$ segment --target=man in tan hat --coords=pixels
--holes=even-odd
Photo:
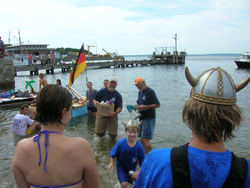
[[[227,72],[220,68],[213,68],[203,72],[197,79],[192,77],[187,67],[185,73],[188,81],[192,87],[190,98],[186,102],[183,107],[182,116],[183,121],[192,130],[192,138],[190,142],[184,145],[175,148],[157,149],[150,152],[145,159],[136,182],[133,188],[144,187],[151,187],[149,186],[170,188],[174,187],[217,188],[250,187],[250,160],[237,157],[224,146],[223,142],[228,140],[234,137],[233,132],[241,123],[243,116],[243,112],[236,103],[236,93],[242,89],[248,84],[250,77],[238,84],[234,84],[233,80]]]
[[[134,84],[139,90],[137,102],[139,110],[140,115],[141,113],[140,120],[142,120],[142,124],[140,127],[140,131],[138,135],[142,140],[144,144],[146,147],[150,147],[150,143],[149,140],[152,140],[154,132],[155,126],[156,117],[155,114],[155,108],[159,108],[160,107],[160,103],[155,93],[152,89],[147,86],[144,79],[140,77],[139,77],[135,79]]]
[[[116,91],[117,83],[117,79],[112,77],[109,81],[108,88],[105,88],[98,91],[93,102],[95,107],[97,108],[97,107],[102,101],[107,102],[105,101],[110,101],[115,104],[114,105],[114,111],[109,112],[107,116],[98,116],[98,112],[96,118],[95,131],[96,135],[97,135],[101,137],[105,135],[106,129],[108,127],[109,134],[111,138],[111,139],[115,139],[117,135],[118,125],[118,118],[117,114],[121,113],[122,107],[122,97],[118,91]]]

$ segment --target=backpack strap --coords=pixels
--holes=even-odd
[[[189,171],[189,167],[187,154],[188,146],[189,143],[186,144],[178,147],[176,147],[172,148],[171,152],[171,156],[170,158],[171,162],[171,166],[173,182],[173,188],[180,188],[178,187],[185,188],[192,188],[191,180]]]
[[[172,148],[170,160],[171,160],[171,166],[173,182],[173,188],[192,188],[191,180],[190,175],[187,152],[189,142],[187,144],[177,147]],[[244,185],[245,181],[247,177],[248,169],[248,164],[246,159],[235,156],[233,152],[230,153],[232,153],[232,157],[229,175],[228,176],[222,186],[222,188],[226,188],[230,187],[237,188],[242,188]]]
[[[233,152],[230,153],[232,153],[232,157],[230,170],[229,174],[227,178],[222,186],[222,188],[232,187],[235,188],[241,188],[243,187],[247,176],[248,168],[248,164],[246,159],[235,156]]]

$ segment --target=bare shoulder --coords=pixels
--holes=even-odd
[[[43,80],[44,84],[48,85],[47,84],[47,81],[44,77]]]
[[[72,144],[73,148],[80,150],[79,149],[78,147],[83,147],[85,149],[90,148],[90,146],[87,140],[84,139],[79,137],[73,137],[75,138],[70,137],[69,140]]]
[[[26,156],[29,156],[33,151],[32,147],[33,145],[33,138],[34,137],[30,138],[23,139],[17,143],[16,149],[15,151],[15,155],[18,159],[23,160],[21,159],[26,158]]]

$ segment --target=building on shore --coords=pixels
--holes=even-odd
[[[55,49],[53,48],[48,48],[49,44],[45,44],[31,43],[23,43],[20,45],[21,44],[15,45],[6,45],[5,52],[11,54],[30,54],[39,56],[40,55],[43,53],[47,54],[47,55],[55,52]]]

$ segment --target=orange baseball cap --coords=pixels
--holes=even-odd
[[[137,77],[134,82],[134,86],[135,85],[137,84],[145,81],[143,78],[139,77]]]

